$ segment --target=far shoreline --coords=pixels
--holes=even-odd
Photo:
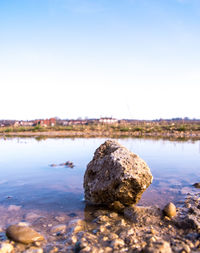
[[[119,131],[93,131],[92,130],[88,131],[61,131],[50,130],[46,131],[33,131],[3,132],[0,133],[0,136],[4,138],[9,137],[23,137],[46,138],[145,138],[162,139],[187,141],[188,140],[200,140],[200,131],[195,131],[177,132],[179,131],[173,132],[165,131],[161,133],[159,132],[142,132],[138,131],[134,132],[124,131],[123,133]]]

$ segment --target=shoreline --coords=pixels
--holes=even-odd
[[[38,131],[32,132],[34,131],[12,132],[2,132],[0,133],[0,137],[31,137],[58,138],[111,138],[144,138],[166,139],[178,140],[200,140],[200,131],[196,132],[192,131],[184,132],[161,132],[163,133],[157,132],[150,132],[152,133],[144,132],[123,132],[99,131],[58,131],[52,130],[54,131]]]
[[[7,208],[0,206],[0,210],[2,213],[1,231],[2,239],[0,244],[1,248],[12,248],[12,252],[41,253],[46,253],[67,252],[72,253],[76,252],[85,253],[124,252],[147,253],[170,253],[174,252],[181,253],[200,252],[200,238],[199,234],[200,228],[199,217],[200,219],[199,200],[200,198],[199,193],[193,194],[188,192],[185,199],[181,205],[176,207],[176,215],[172,217],[168,217],[163,213],[163,209],[158,208],[156,205],[146,206],[134,206],[127,207],[122,211],[118,212],[105,207],[85,206],[84,215],[77,213],[68,214],[63,212],[53,213],[36,209],[31,210],[27,210],[19,206],[11,205]],[[45,238],[45,240],[27,244],[20,243],[6,237],[7,229],[10,224],[16,224],[16,226],[32,228]],[[28,236],[24,233],[23,238]]]

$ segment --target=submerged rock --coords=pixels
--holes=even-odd
[[[199,182],[192,185],[195,187],[196,188],[200,188],[200,183]]]
[[[95,204],[104,204],[109,205],[114,202],[118,201],[124,205],[129,205],[137,203],[141,197],[143,193],[151,183],[153,178],[149,168],[145,162],[141,158],[124,147],[117,142],[113,140],[108,140],[103,144],[96,150],[92,161],[88,164],[87,169],[84,176],[84,180],[85,200],[90,203]]]
[[[19,242],[25,244],[34,243],[32,242],[40,241],[44,240],[44,237],[33,229],[27,226],[23,226],[19,225],[15,224],[17,225],[11,225],[7,228],[6,233],[7,237],[12,240],[16,242]]]
[[[66,225],[65,224],[61,224],[59,225],[53,226],[50,231],[52,232],[50,233],[58,233],[56,232],[64,233],[66,230]]]

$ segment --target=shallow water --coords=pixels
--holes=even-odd
[[[72,216],[77,213],[82,215],[85,205],[83,199],[83,187],[82,187],[84,172],[88,162],[92,159],[95,149],[106,140],[102,138],[92,138],[86,139],[82,138],[72,139],[62,138],[41,140],[39,141],[33,138],[12,138],[8,139],[0,139],[0,205],[6,207],[13,205],[19,206],[24,210],[31,211],[35,209],[47,212],[64,212]],[[170,201],[177,203],[184,198],[184,196],[188,191],[197,191],[192,186],[193,183],[200,181],[200,141],[190,142],[192,141],[182,142],[162,140],[136,139],[129,138],[117,140],[122,144],[145,160],[151,169],[154,179],[152,184],[143,195],[140,204],[145,205],[156,204],[162,207],[166,203]],[[75,164],[75,168],[70,168],[63,166],[50,167],[50,164],[60,164],[70,160]]]

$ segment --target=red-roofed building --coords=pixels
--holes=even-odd
[[[42,119],[36,120],[34,121],[34,125],[47,126],[55,126],[56,124],[56,119],[55,118],[52,118],[48,119]]]

